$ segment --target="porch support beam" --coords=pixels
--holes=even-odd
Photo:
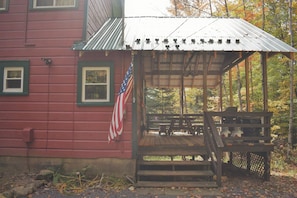
[[[169,77],[168,83],[168,87],[170,87],[171,81],[172,72],[172,68],[173,64],[172,66],[173,58],[173,54],[170,54],[170,61],[169,68],[168,79]],[[159,70],[159,75],[162,75],[160,73],[162,72],[160,71]]]
[[[156,70],[154,70],[150,72],[146,72],[145,75],[179,75],[184,72],[182,71],[184,70],[160,70],[162,71]],[[191,75],[192,74],[194,76],[200,76],[204,75],[204,71],[192,71]],[[207,75],[220,75],[222,74],[218,71],[207,71]],[[169,64],[172,65],[172,62]]]
[[[223,74],[219,76],[220,80],[218,81],[220,81],[219,92],[219,97],[220,107],[220,111],[224,110],[223,109],[223,75],[222,77]]]
[[[226,56],[225,61],[223,64],[223,72],[227,72],[226,71],[231,69],[234,66],[238,64],[244,60],[248,57],[252,55],[255,52],[240,52],[238,53],[233,53],[233,55],[231,56]]]
[[[209,54],[209,61],[207,64],[207,53],[204,52],[203,55],[203,110],[204,112],[207,111],[208,107],[207,100],[208,97],[207,92],[207,77],[209,66],[211,65],[212,61],[212,55]]]
[[[229,79],[228,77],[229,81],[229,99],[230,97],[229,106],[231,106],[232,107],[234,102],[233,97],[233,83],[232,72],[232,68],[230,68],[229,73]]]
[[[262,52],[261,54],[261,58],[262,74],[262,81],[263,97],[263,108],[264,112],[268,112],[268,95],[267,72],[267,60],[268,54],[266,52]]]
[[[250,77],[249,73],[249,69],[250,69],[249,67],[250,63],[249,58],[246,58],[245,61],[245,73],[246,89],[246,111],[249,112],[251,111],[250,100],[250,90],[249,75]]]
[[[196,59],[195,57],[196,61],[195,59],[194,71],[194,75],[198,70],[199,60],[200,54],[198,53],[196,53]],[[192,87],[193,87],[195,79],[193,75],[192,82]]]

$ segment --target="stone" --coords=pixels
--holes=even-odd
[[[37,175],[35,179],[37,180],[41,180],[52,181],[54,173],[53,171],[45,169],[46,170],[41,170]]]
[[[23,197],[34,192],[34,185],[31,185],[27,186],[19,186],[12,189],[14,196],[14,197],[18,198],[19,197]]]

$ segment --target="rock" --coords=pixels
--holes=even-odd
[[[134,191],[135,189],[135,187],[134,186],[130,186],[128,189],[131,191]]]
[[[2,195],[6,198],[13,198],[14,196],[14,195],[13,191],[9,190],[2,193]]]
[[[47,181],[43,180],[35,180],[34,183],[34,188],[36,189],[40,188],[40,187],[45,185],[46,183],[47,185]]]
[[[34,192],[34,185],[30,185],[26,187],[22,186],[16,187],[12,189],[14,196],[14,197],[18,198],[19,197],[23,197]]]
[[[6,198],[1,192],[0,194],[0,198]]]
[[[37,175],[35,179],[37,180],[41,180],[52,181],[54,173],[53,171],[49,170],[41,170]]]

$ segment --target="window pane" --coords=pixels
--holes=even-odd
[[[75,0],[56,0],[56,6],[74,6],[75,4]]]
[[[6,83],[6,89],[19,88],[21,88],[21,80],[7,80]]]
[[[105,70],[87,70],[86,73],[86,83],[106,83],[107,81],[107,71]]]
[[[53,6],[53,1],[55,0],[36,0],[36,6]]]
[[[0,0],[0,8],[6,8],[6,0]]]
[[[20,71],[8,71],[7,74],[7,78],[21,78],[22,77],[21,74],[22,76],[22,71],[18,70]]]
[[[86,85],[85,88],[85,99],[88,100],[103,100],[107,99],[107,86],[105,85]]]

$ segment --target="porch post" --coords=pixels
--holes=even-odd
[[[232,79],[233,81],[232,76],[232,71],[231,73],[232,69],[233,68],[230,68],[229,73],[229,94],[230,100],[229,104],[232,108],[234,102],[233,97],[233,89],[232,86],[233,88]]]
[[[246,89],[246,111],[249,112],[251,111],[250,100],[250,90],[249,77],[250,79],[249,74],[249,62],[250,64],[249,58],[246,58],[245,61],[245,73]]]
[[[207,101],[207,80],[208,66],[206,60],[206,55],[207,55],[204,51],[203,53],[203,110],[204,112],[207,111],[208,106]]]
[[[220,111],[224,110],[223,109],[223,85],[222,78],[223,80],[222,75],[221,73],[220,78],[220,85],[219,90],[220,88],[219,93],[219,97],[220,107]]]
[[[264,112],[268,112],[268,97],[267,80],[267,54],[266,52],[262,52],[261,54],[261,58],[262,74],[262,81],[263,97],[263,110]]]

